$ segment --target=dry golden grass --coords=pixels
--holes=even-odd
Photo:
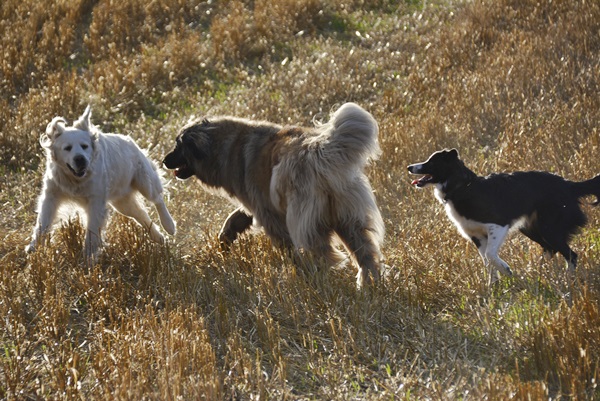
[[[581,256],[576,278],[568,278],[561,260],[541,261],[538,246],[519,236],[508,241],[501,252],[517,274],[488,289],[484,269],[474,248],[460,237],[429,192],[411,189],[405,167],[442,147],[457,147],[468,164],[478,173],[532,169],[549,170],[575,180],[599,175],[600,129],[600,2],[587,0],[427,2],[312,0],[293,1],[107,0],[34,1],[4,0],[0,3],[0,216],[0,399],[186,399],[358,399],[583,400],[599,398],[600,360],[600,210],[585,206],[591,223],[572,244]],[[354,101],[369,109],[380,123],[383,157],[368,169],[386,225],[385,255],[390,268],[380,287],[358,293],[352,269],[317,272],[297,265],[262,235],[244,236],[225,254],[217,248],[216,233],[232,206],[202,191],[195,182],[171,182],[169,206],[178,224],[178,233],[164,248],[151,243],[140,227],[117,215],[107,227],[103,254],[97,267],[84,268],[81,257],[82,226],[74,219],[56,230],[53,243],[28,257],[23,252],[35,220],[34,210],[44,166],[38,138],[52,116],[63,115],[72,121],[89,102],[94,108],[93,121],[104,130],[130,134],[159,162],[171,146],[177,130],[193,114],[228,114],[308,125],[345,101]]]

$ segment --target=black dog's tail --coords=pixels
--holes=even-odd
[[[586,181],[580,182],[574,182],[572,187],[577,197],[581,197],[589,195],[593,195],[596,196],[596,201],[591,204],[595,206],[600,205],[600,175]]]

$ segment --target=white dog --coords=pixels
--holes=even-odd
[[[164,237],[152,222],[145,209],[138,199],[138,192],[154,204],[158,212],[162,226],[170,234],[175,234],[175,224],[165,205],[162,195],[163,190],[161,180],[156,170],[156,166],[148,159],[131,138],[122,135],[101,133],[90,121],[91,111],[89,105],[82,116],[70,127],[66,127],[66,119],[56,116],[48,125],[45,133],[40,138],[40,143],[46,150],[47,162],[42,191],[38,206],[38,216],[32,240],[26,249],[28,253],[34,250],[39,240],[47,233],[55,218],[59,207],[66,202],[73,202],[82,207],[87,216],[87,226],[84,251],[86,258],[95,260],[98,249],[101,244],[101,231],[106,220],[108,202],[119,212],[134,219],[147,229],[152,240],[159,243],[164,243]]]

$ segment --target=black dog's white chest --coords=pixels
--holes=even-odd
[[[449,218],[456,226],[462,236],[468,239],[472,239],[474,237],[486,236],[489,228],[490,223],[480,222],[472,219],[459,213],[454,204],[451,200],[446,199],[446,194],[440,185],[436,185],[434,193],[436,197],[444,206],[446,213]]]

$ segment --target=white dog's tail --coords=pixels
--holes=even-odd
[[[363,168],[369,159],[375,160],[380,156],[381,152],[378,141],[378,125],[372,115],[355,103],[346,103],[335,112],[328,123],[318,126],[320,134],[316,139],[323,147],[323,156],[331,162],[335,160],[336,164],[341,167],[346,166]]]

